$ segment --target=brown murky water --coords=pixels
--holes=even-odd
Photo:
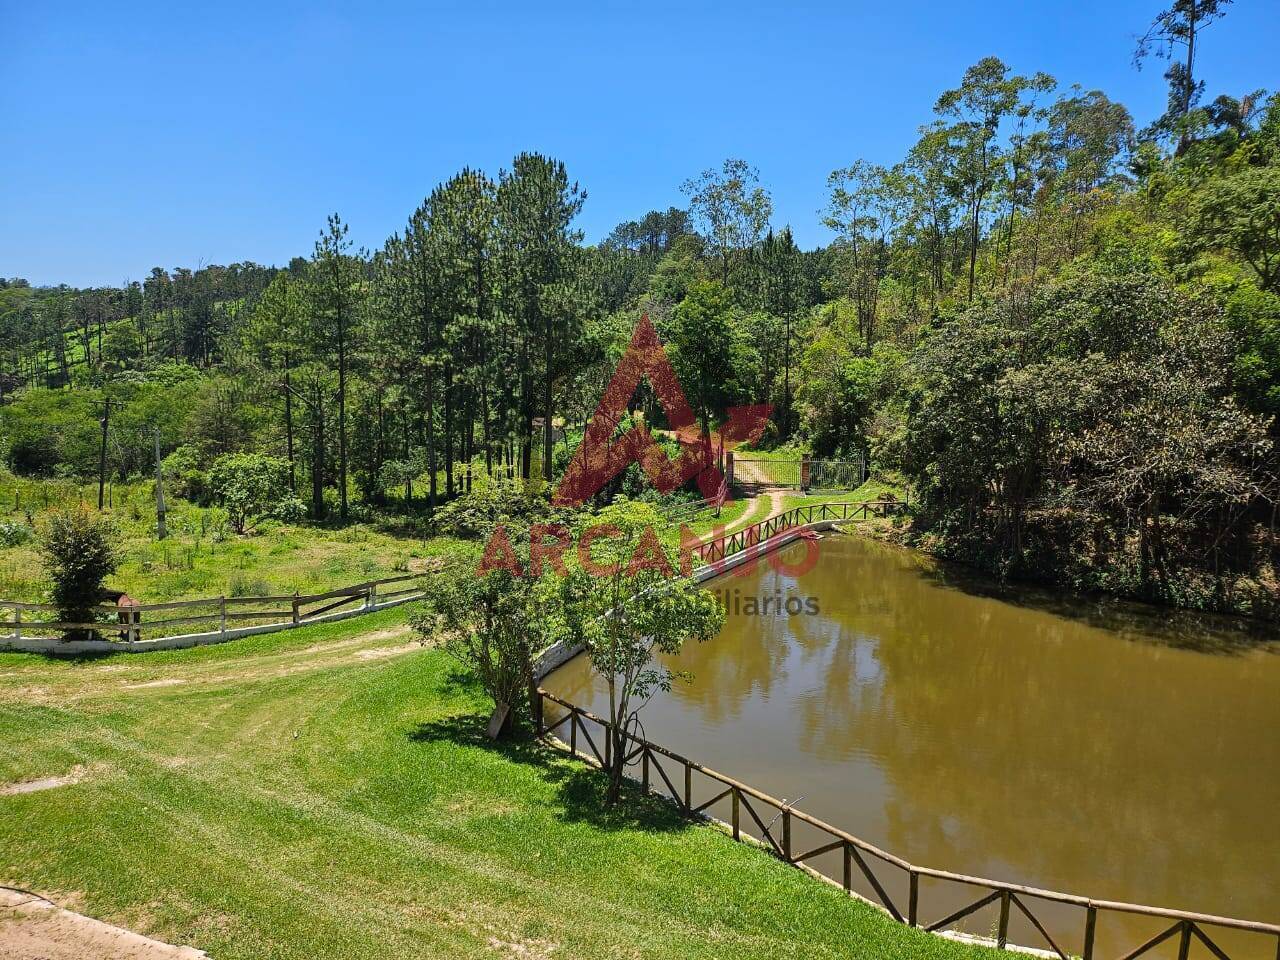
[[[1186,617],[1136,605],[1068,598],[1021,589],[1007,591],[909,552],[850,536],[824,538],[818,567],[796,578],[764,566],[745,576],[728,575],[711,585],[727,597],[730,614],[718,639],[687,648],[667,665],[693,675],[645,709],[647,738],[774,795],[798,801],[797,807],[917,864],[1090,896],[1280,923],[1280,646],[1271,630],[1259,636],[1226,619]],[[607,712],[602,685],[581,656],[546,679],[547,689],[598,714]],[[1144,918],[1105,916],[1099,921],[1099,945],[1122,954],[1162,928]],[[1029,902],[1065,951],[1080,954],[1083,909]],[[931,923],[980,895],[976,889],[926,882],[921,887],[921,919]],[[818,614],[747,616],[747,597],[814,598]],[[1276,940],[1209,931],[1233,955],[1276,957]],[[959,924],[968,932],[988,934],[996,917],[993,906]],[[1011,940],[1040,947],[1044,942],[1016,912]],[[905,878],[883,872],[889,893],[905,904]],[[840,877],[838,853],[813,862],[823,872]],[[795,544],[779,555],[794,563],[805,547]],[[1152,956],[1177,954],[1176,936]],[[807,849],[820,841],[800,833],[795,846]]]

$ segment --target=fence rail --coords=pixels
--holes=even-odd
[[[102,618],[88,622],[74,622],[40,618],[41,614],[58,614],[53,605],[0,600],[0,610],[12,610],[12,619],[0,620],[0,631],[8,630],[10,640],[46,638],[52,634],[80,634],[92,632],[102,639],[114,639],[125,645],[172,635],[175,627],[206,623],[210,632],[224,633],[245,626],[295,626],[354,605],[364,609],[419,593],[416,586],[387,590],[419,579],[417,574],[406,574],[361,583],[314,595],[293,594],[255,597],[224,597],[121,605],[100,603],[90,610]],[[143,615],[175,611],[176,616],[147,617]]]
[[[676,505],[660,511],[665,519],[670,522],[686,520],[702,511],[713,508],[720,509],[728,499],[729,483],[727,476],[722,481],[716,492],[712,496]]]
[[[733,533],[702,541],[692,549],[693,555],[709,563],[719,562],[732,555],[764,544],[771,538],[790,529],[812,523],[830,520],[846,521],[882,517],[904,513],[909,509],[908,501],[890,500],[879,500],[854,503],[823,503],[802,505],[753,524]]]
[[[1233,960],[1205,928],[1232,929],[1273,943],[1280,960],[1280,925],[1115,901],[1101,900],[916,865],[802,811],[789,801],[782,800],[630,733],[623,740],[628,766],[638,765],[642,789],[673,802],[686,817],[720,820],[736,840],[751,839],[785,862],[831,882],[837,882],[806,863],[822,855],[839,852],[842,863],[840,886],[849,894],[861,897],[854,889],[855,877],[860,877],[875,894],[873,902],[898,922],[932,932],[941,932],[989,905],[999,904],[999,917],[995,929],[995,946],[1008,948],[1010,924],[1014,908],[1025,918],[1055,956],[1067,960],[1073,956],[1094,960],[1098,957],[1097,928],[1099,915],[1110,913],[1138,915],[1172,922],[1168,927],[1119,956],[1117,960],[1135,960],[1177,936],[1179,960],[1187,960],[1194,942],[1218,960]],[[609,767],[613,724],[539,687],[535,712],[539,736],[557,738],[575,758]],[[1030,903],[1033,899],[1082,910],[1081,952],[1069,953],[1052,936]],[[927,919],[921,895],[921,878],[983,890],[976,899],[938,919]],[[881,863],[906,879],[906,896],[893,897],[871,863]],[[821,841],[807,849],[794,843],[794,825],[800,823],[821,835]],[[700,785],[711,784],[711,798],[696,802],[695,776]],[[556,705],[565,715],[548,722],[546,703]],[[727,818],[713,815],[713,810],[728,804]],[[601,733],[602,751],[591,734],[593,727]]]

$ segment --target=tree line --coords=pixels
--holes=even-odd
[[[853,158],[831,173],[823,219],[836,238],[823,248],[800,250],[787,227],[774,228],[771,195],[750,163],[733,158],[682,183],[686,207],[650,211],[587,246],[575,221],[588,197],[558,159],[523,153],[494,175],[467,168],[440,184],[377,251],[356,250],[335,214],[308,256],[279,269],[248,264],[151,273],[145,281],[106,289],[0,287],[0,413],[9,465],[22,473],[90,475],[97,466],[101,402],[118,401],[110,463],[123,476],[147,469],[151,428],[194,495],[214,457],[250,450],[278,457],[314,520],[374,510],[431,515],[484,475],[552,479],[568,460],[641,314],[653,319],[704,430],[732,404],[771,403],[774,412],[762,443],[830,457],[867,453],[877,470],[910,482],[922,499],[915,535],[939,551],[971,558],[999,570],[1208,606],[1266,606],[1265,591],[1248,593],[1274,561],[1280,400],[1280,99],[1259,90],[1207,97],[1196,59],[1228,3],[1179,0],[1158,14],[1134,59],[1165,58],[1168,110],[1144,127],[1107,95],[983,58],[938,97],[916,140],[896,164]],[[624,420],[665,425],[653,392],[642,386]]]

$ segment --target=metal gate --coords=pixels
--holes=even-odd
[[[803,490],[852,490],[860,486],[866,480],[866,466],[861,458],[850,460],[802,459],[778,460],[730,456],[728,481],[744,487],[784,487]]]
[[[828,490],[852,490],[862,485],[866,478],[865,466],[861,458],[849,461],[823,460],[810,461],[809,483],[805,489]]]

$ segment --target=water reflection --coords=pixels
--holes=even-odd
[[[1280,651],[1274,639],[1222,618],[1171,616],[1152,608],[1019,591],[1016,595],[906,552],[853,537],[826,538],[819,567],[795,579],[766,567],[725,584],[746,593],[813,596],[820,601],[821,615],[730,617],[717,640],[688,647],[668,664],[694,676],[649,707],[645,722],[649,737],[778,796],[805,795],[804,809],[918,863],[1072,892],[1271,921],[1280,920],[1280,739]],[[600,707],[600,689],[580,659],[550,677],[547,687],[586,707]]]

